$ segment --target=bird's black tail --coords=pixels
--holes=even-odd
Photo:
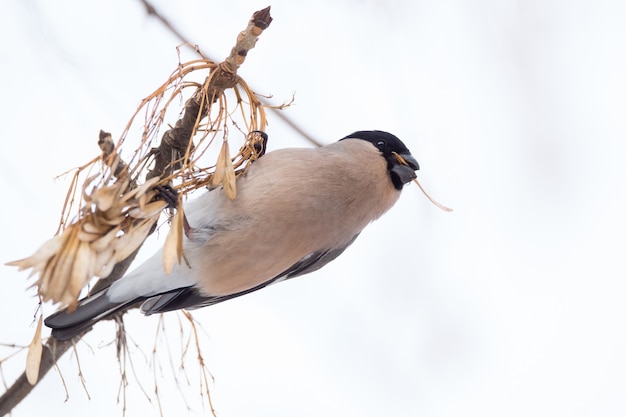
[[[106,289],[92,295],[84,298],[78,301],[78,305],[74,311],[70,312],[64,309],[53,314],[45,319],[46,326],[52,329],[52,336],[56,339],[62,341],[68,340],[82,333],[93,326],[96,322],[103,319],[120,310],[138,302],[143,301],[143,298],[122,302],[111,302],[106,295]]]

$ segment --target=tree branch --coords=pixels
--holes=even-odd
[[[234,87],[239,80],[237,70],[244,61],[248,51],[254,47],[259,35],[271,24],[270,7],[255,12],[250,20],[247,28],[238,35],[236,44],[232,49],[230,55],[212,71],[208,79],[209,84],[205,89],[201,86],[185,104],[183,116],[176,122],[175,126],[164,133],[159,147],[154,150],[155,164],[154,169],[149,172],[147,179],[157,176],[166,177],[184,164],[183,158],[190,144],[197,121],[205,117],[210,107],[218,98],[224,90]],[[158,14],[152,6],[146,7],[150,14]],[[165,25],[171,30],[171,25]]]
[[[323,146],[323,144],[307,132],[283,112],[280,109],[270,106],[266,99],[260,98],[259,99],[263,105],[267,105],[269,110],[273,112],[275,116],[279,118],[297,133],[310,143],[316,146]],[[140,0],[146,9],[147,14],[153,16],[158,20],[176,37],[177,37],[182,44],[195,44],[186,37],[164,16],[147,0]],[[206,57],[211,58],[200,49],[201,54]]]
[[[206,93],[198,91],[186,102],[183,115],[176,123],[174,127],[165,132],[158,148],[154,150],[155,166],[148,174],[148,179],[156,176],[165,177],[179,167],[187,149],[192,145],[192,133],[198,120],[206,116],[210,104],[216,101],[219,92],[234,86],[238,82],[237,70],[244,61],[249,50],[253,47],[258,37],[271,23],[270,6],[254,13],[246,29],[238,35],[237,41],[228,58],[216,67],[215,73],[209,76]],[[69,341],[58,341],[50,336],[43,349],[39,372],[40,382],[61,356],[92,328],[87,328],[80,335]],[[27,396],[36,385],[29,384],[23,372],[11,386],[0,397],[0,416],[7,414]],[[109,276],[98,281],[94,286],[91,293],[104,289],[123,276],[138,253],[139,248],[115,266]],[[110,157],[113,150],[106,141],[106,132],[101,132],[99,142],[104,158]],[[149,14],[156,14],[154,8],[143,0]],[[134,306],[130,306],[116,315],[118,317]],[[156,222],[150,233],[156,228]],[[171,31],[171,26],[166,24]]]

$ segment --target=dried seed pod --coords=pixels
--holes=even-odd
[[[176,212],[172,219],[169,232],[164,243],[163,256],[163,264],[165,273],[169,275],[174,267],[175,263],[180,263],[182,260],[182,239],[183,235],[184,213],[181,206]]]
[[[65,293],[66,304],[69,304],[69,311],[73,311],[76,306],[76,302],[81,290],[88,282],[92,276],[90,272],[93,268],[92,264],[95,260],[94,253],[88,243],[84,242],[80,242],[74,256],[74,260],[71,274]]]
[[[103,187],[98,189],[93,192],[91,197],[93,204],[95,204],[98,210],[105,212],[111,208],[116,201],[120,198],[121,192],[129,183],[125,181],[123,182],[119,182],[112,185]]]
[[[108,232],[103,236],[96,240],[91,243],[91,248],[96,252],[100,252],[106,250],[111,244],[121,230],[121,226],[112,227],[109,232]]]
[[[28,381],[31,385],[35,385],[38,380],[40,366],[43,349],[41,334],[42,330],[42,317],[40,315],[34,336],[29,346],[26,361],[25,373]]]
[[[58,253],[63,245],[64,240],[64,236],[60,235],[48,240],[41,245],[34,254],[29,257],[7,263],[8,266],[17,266],[19,271],[32,268],[38,271],[43,269],[51,257]]]
[[[223,187],[225,194],[230,200],[234,200],[236,197],[236,178],[235,171],[233,167],[232,161],[229,154],[227,154],[225,160],[224,177],[222,181]]]
[[[152,226],[156,221],[158,217],[155,218],[143,220],[140,224],[125,233],[113,241],[112,246],[115,253],[114,258],[116,263],[125,259],[137,249],[143,242],[147,236]]]
[[[98,224],[97,224],[91,221],[94,219],[90,219],[88,218],[83,222],[82,227],[83,231],[87,233],[96,234],[100,236],[101,236],[106,233],[107,233],[110,228],[109,226]]]
[[[132,209],[128,212],[131,217],[139,219],[151,218],[161,213],[161,211],[167,207],[168,203],[162,200],[159,200],[146,204],[142,207],[137,207]]]
[[[225,160],[229,155],[229,149],[228,145],[225,140],[222,144],[215,167],[215,171],[212,178],[212,185],[217,186],[221,183],[224,177],[226,165]]]
[[[115,252],[112,246],[107,246],[104,250],[96,252],[96,256],[95,260],[94,265],[93,275],[100,278],[104,278],[108,276],[112,271],[115,265],[115,259],[114,254]]]
[[[236,177],[227,141],[224,141],[217,160],[215,168],[215,172],[211,183],[215,186],[222,184],[225,193],[228,198],[232,200],[236,197]]]

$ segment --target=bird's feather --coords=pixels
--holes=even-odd
[[[91,327],[97,322],[121,309],[142,301],[145,298],[139,298],[122,303],[111,302],[106,295],[106,289],[80,300],[75,311],[61,310],[47,317],[44,322],[48,327],[52,328],[52,335],[58,340],[67,340],[81,333],[85,330]]]

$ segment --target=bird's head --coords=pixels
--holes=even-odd
[[[419,164],[402,141],[392,134],[382,131],[375,130],[373,131],[357,131],[341,139],[359,139],[367,141],[373,144],[380,152],[387,162],[387,167],[392,183],[397,190],[401,190],[405,184],[416,178],[415,170],[419,170]]]

